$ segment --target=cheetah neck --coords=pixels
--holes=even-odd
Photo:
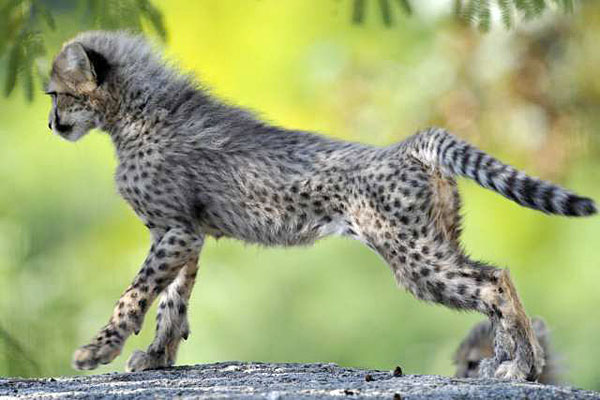
[[[175,137],[190,127],[190,115],[193,111],[193,121],[196,121],[197,128],[204,128],[207,123],[197,123],[211,119],[208,107],[205,106],[206,96],[199,90],[188,86],[181,89],[167,92],[149,90],[141,84],[132,83],[119,85],[119,90],[112,91],[114,100],[107,105],[101,125],[102,130],[108,133],[116,149],[118,155],[126,155],[137,148],[168,141],[174,141]]]

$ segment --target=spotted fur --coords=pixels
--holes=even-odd
[[[116,358],[129,334],[140,331],[145,313],[157,296],[161,296],[156,337],[146,352],[135,352],[126,367],[133,371],[173,365],[179,341],[188,337],[187,304],[196,274],[196,262],[206,236],[233,238],[263,245],[307,245],[332,233],[357,239],[381,255],[389,265],[398,283],[418,298],[457,309],[481,311],[492,320],[495,334],[494,356],[482,363],[481,375],[512,379],[535,379],[543,368],[544,356],[507,271],[470,259],[460,247],[459,197],[453,175],[465,175],[525,205],[549,212],[583,215],[593,212],[592,201],[579,199],[560,188],[523,176],[441,129],[427,129],[398,144],[383,148],[334,140],[308,132],[284,129],[261,121],[246,111],[220,102],[188,77],[166,65],[142,38],[120,33],[94,32],[81,34],[65,45],[55,60],[48,90],[54,99],[49,121],[53,131],[69,140],[77,140],[94,126],[110,134],[119,162],[115,177],[118,190],[152,233],[153,243],[138,275],[120,298],[106,327],[88,344],[75,352],[73,364],[78,369],[91,369]]]

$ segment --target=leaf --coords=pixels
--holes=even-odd
[[[103,10],[100,0],[87,0],[87,5],[85,8],[84,18],[86,19],[87,24],[91,26],[95,26],[98,24],[98,20],[99,16]]]
[[[526,20],[530,20],[540,16],[547,10],[550,1],[557,5],[565,12],[573,12],[574,0],[495,0],[501,13],[501,18],[503,23],[506,28],[511,28],[514,24],[514,20],[516,15]],[[491,24],[491,12],[492,0],[454,0],[454,13],[460,17],[479,27],[483,31],[488,31]]]
[[[0,9],[0,13],[4,14],[2,15],[7,15],[11,13],[13,9],[23,4],[25,0],[6,0]]]
[[[25,31],[23,34],[22,49],[21,47],[22,56],[19,69],[22,86],[27,100],[32,102],[34,95],[34,76],[33,74],[34,64],[39,57],[45,54],[46,50],[44,44],[41,32],[39,31]]]
[[[512,27],[513,21],[513,7],[512,3],[508,0],[498,0],[498,5],[500,10],[501,16],[504,26],[508,29]]]
[[[400,6],[405,12],[407,15],[411,15],[412,13],[412,7],[409,1],[407,0],[398,0],[398,2]]]
[[[49,69],[48,65],[39,58],[35,60],[34,66],[35,72],[37,76],[38,81],[40,82],[42,87],[47,87],[48,81],[49,80],[47,70]]]
[[[563,9],[563,11],[568,13],[572,13],[574,9],[574,1],[572,0],[554,0],[555,5],[556,4]]]
[[[159,10],[152,5],[148,0],[138,0],[138,3],[143,15],[148,19],[154,28],[161,38],[161,39],[166,40],[167,32],[164,24],[163,17]]]
[[[357,24],[361,24],[362,23],[364,19],[365,9],[365,0],[354,0],[353,15],[352,19],[353,23]]]
[[[8,65],[6,77],[5,86],[4,92],[5,96],[9,96],[13,90],[16,84],[17,80],[20,61],[21,57],[20,44],[21,41],[18,38],[13,45],[9,53]]]
[[[39,3],[38,8],[40,14],[43,18],[50,29],[54,31],[56,28],[56,23],[52,14],[48,8],[41,4],[40,5]]]
[[[563,0],[564,7],[563,5],[563,7],[566,12],[572,13],[574,10],[574,4],[573,0]]]
[[[530,0],[531,8],[532,12],[532,16],[537,16],[542,14],[546,7],[546,0]]]
[[[19,341],[12,336],[9,332],[0,325],[0,338],[5,344],[9,352],[14,353],[15,357],[25,361],[28,365],[29,364],[34,374],[41,375],[41,369],[39,365],[32,356],[31,357],[28,351],[26,351]]]
[[[4,53],[5,49],[10,46],[11,43],[22,29],[23,21],[23,17],[22,12],[14,11],[24,0],[9,0],[4,2],[4,3],[0,9],[0,56]]]
[[[534,16],[532,4],[529,0],[514,0],[514,3],[516,8],[523,16],[526,20],[530,19]]]
[[[462,17],[467,20],[472,24],[473,24],[477,23],[481,5],[480,4],[479,0],[469,0],[467,7],[463,7],[462,10]]]
[[[454,0],[453,9],[455,16],[460,17],[462,16],[463,10],[463,5],[462,0]]]
[[[382,15],[382,19],[384,23],[388,27],[392,25],[392,17],[390,7],[388,0],[379,0],[379,3]]]
[[[32,70],[32,65],[29,59],[26,59],[25,63],[22,67],[22,72],[21,74],[23,79],[22,80],[23,89],[27,100],[30,102],[33,100],[34,86]]]
[[[456,16],[467,21],[472,25],[478,26],[480,30],[486,32],[490,29],[492,22],[492,7],[497,4],[501,14],[501,19],[504,26],[508,29],[514,26],[515,18],[518,16],[523,19],[528,20],[535,18],[543,14],[548,7],[548,3],[552,2],[561,8],[565,12],[573,12],[574,0],[453,0],[453,11]],[[352,0],[353,8],[352,19],[353,23],[360,24],[364,22],[367,9],[367,0]],[[389,26],[393,24],[393,13],[390,7],[390,0],[379,0],[378,4],[381,10],[382,20],[385,25]],[[409,16],[412,12],[411,0],[397,0],[398,4]],[[138,0],[140,1],[149,2],[149,0]]]
[[[46,51],[43,40],[43,34],[39,31],[33,31],[28,33],[26,42],[25,46],[26,56],[29,58],[35,58],[39,56],[44,55]]]
[[[484,32],[488,32],[490,28],[491,22],[491,16],[490,5],[489,0],[481,0],[479,11],[477,16],[479,29]]]

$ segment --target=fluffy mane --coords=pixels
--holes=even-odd
[[[227,140],[232,145],[235,137],[244,133],[250,125],[254,127],[265,126],[248,111],[222,103],[214,97],[189,73],[183,73],[160,56],[158,49],[142,36],[122,31],[109,32],[105,31],[90,31],[79,34],[71,42],[79,42],[87,49],[103,57],[108,68],[105,85],[119,100],[119,118],[134,115],[138,116],[143,115],[144,120],[153,121],[162,120],[168,125],[176,125],[181,134],[191,133],[204,136],[203,145],[210,147],[214,146],[221,147],[224,138],[210,128],[219,127],[218,132],[229,132]]]

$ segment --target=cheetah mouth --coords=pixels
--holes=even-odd
[[[70,142],[74,142],[81,138],[87,132],[80,130],[74,130],[74,126],[70,126],[68,130],[62,130],[56,129],[54,130],[57,135],[66,140]]]
[[[73,125],[56,123],[55,128],[58,133],[62,135],[71,133],[73,129]]]

